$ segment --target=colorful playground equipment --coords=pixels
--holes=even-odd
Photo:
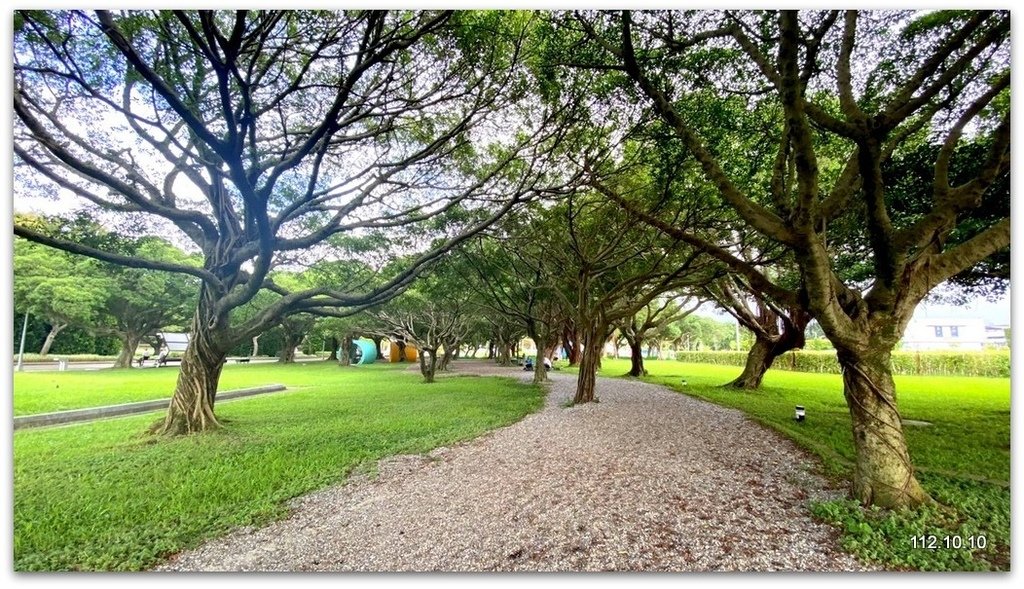
[[[370,364],[376,361],[377,357],[377,350],[374,341],[367,339],[357,339],[352,341],[352,346],[349,353],[352,363],[357,364]]]
[[[396,341],[386,341],[382,346],[382,356],[378,357],[377,347],[373,340],[365,338],[360,338],[352,341],[348,354],[352,364],[370,364],[379,360],[383,361],[396,362],[402,361],[399,356],[401,348]],[[414,345],[406,344],[404,350],[405,362],[414,362],[418,360],[418,350]],[[345,350],[339,349],[337,353],[342,354]],[[383,346],[388,346],[388,349],[383,349]]]
[[[404,349],[405,361],[414,362],[418,360],[418,351],[416,347],[410,343],[406,343]],[[396,341],[391,341],[390,344],[389,357],[389,361],[393,363],[402,361],[400,354],[401,349]]]

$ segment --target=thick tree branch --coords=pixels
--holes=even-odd
[[[707,240],[674,227],[652,215],[639,209],[616,192],[600,182],[592,179],[588,183],[594,188],[644,223],[656,228],[666,235],[692,246],[723,262],[732,271],[741,274],[760,290],[786,304],[796,304],[797,300],[796,294],[773,283],[750,263],[735,256],[723,248]]]
[[[783,243],[794,244],[797,238],[779,217],[763,206],[744,196],[729,178],[716,159],[706,148],[696,135],[678,114],[667,98],[642,71],[637,61],[633,45],[629,15],[627,10],[623,15],[622,36],[622,46],[618,53],[621,57],[630,76],[652,101],[656,110],[700,163],[705,175],[716,186],[723,197],[737,212],[746,221],[755,229],[767,237]]]
[[[979,234],[939,255],[935,255],[923,261],[924,267],[923,272],[924,276],[923,289],[925,294],[932,289],[960,272],[977,264],[997,252],[1010,246],[1011,241],[1010,224],[1010,219],[1004,218]]]
[[[851,65],[850,60],[855,45],[858,10],[847,10],[844,15],[844,28],[837,66],[837,86],[841,107],[848,121],[859,120],[863,118],[863,113],[857,104],[853,92]]]

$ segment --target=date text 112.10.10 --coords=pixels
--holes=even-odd
[[[912,536],[910,540],[913,548],[934,550],[941,549],[984,549],[987,545],[987,540],[985,536],[962,536],[952,535],[946,536],[926,535]]]

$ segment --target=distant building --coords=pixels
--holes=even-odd
[[[989,332],[981,318],[947,318],[925,317],[919,319],[915,318],[908,326],[903,338],[903,350],[945,350],[949,349],[968,350],[983,350],[986,345],[996,343],[989,336]],[[1005,333],[1000,329],[1002,335],[1002,344],[1005,345]]]
[[[985,327],[987,344],[994,347],[1007,347],[1008,343],[1006,333],[1010,326],[1008,325],[988,325]]]

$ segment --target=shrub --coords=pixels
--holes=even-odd
[[[950,375],[1006,378],[1010,376],[1010,350],[986,350],[980,351],[896,351],[892,353],[892,368],[895,375],[930,375],[941,376]],[[776,359],[773,368],[803,372],[840,374],[840,368],[834,351],[812,350],[801,350],[788,353]],[[746,363],[747,352],[719,351],[682,351],[676,353],[676,359],[683,362],[736,366],[742,367]]]

